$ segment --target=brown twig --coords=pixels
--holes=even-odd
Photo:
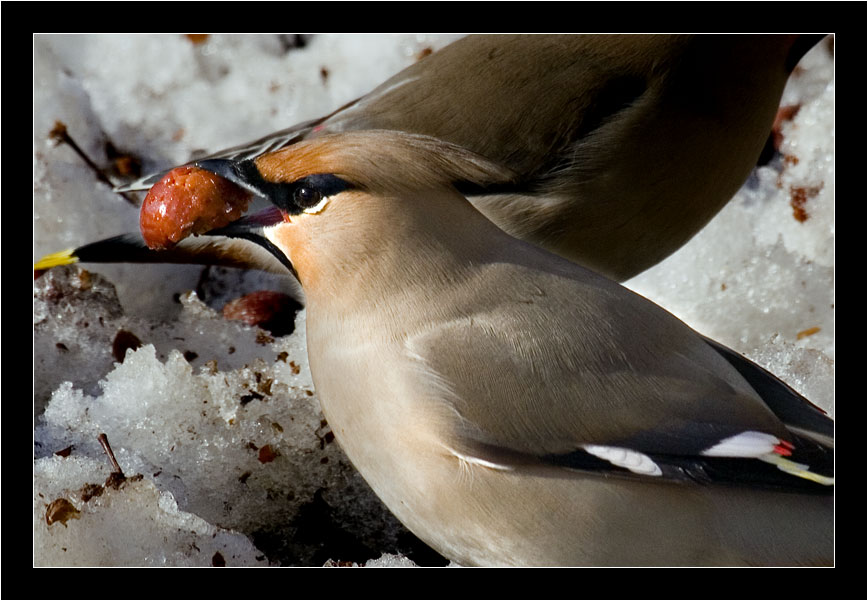
[[[117,461],[109,443],[107,437],[105,433],[100,433],[98,436],[98,440],[102,446],[108,457],[112,465],[113,473],[117,473],[122,477],[124,477],[123,472]]]
[[[57,143],[64,143],[70,146],[93,171],[99,180],[114,189],[115,185],[95,163],[90,158],[73,139],[68,132],[65,124],[57,120],[54,126],[49,133],[49,137]],[[121,196],[129,203],[134,206],[138,206],[137,201],[126,193],[122,192],[116,192]]]

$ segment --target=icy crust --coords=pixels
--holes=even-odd
[[[244,534],[260,547],[257,555],[287,565],[320,565],[329,558],[373,556],[375,552],[358,549],[396,548],[398,538],[408,536],[347,462],[318,408],[304,352],[304,319],[294,335],[275,340],[260,330],[229,323],[193,297],[187,297],[175,333],[210,332],[213,348],[220,347],[219,327],[235,327],[234,345],[243,344],[244,334],[263,352],[270,349],[273,359],[254,358],[248,366],[220,371],[216,359],[194,369],[178,349],[170,350],[165,360],[160,359],[153,343],[127,350],[123,362],[110,369],[94,394],[87,394],[68,381],[58,386],[37,423],[35,434],[37,464],[51,470],[47,479],[69,491],[106,478],[83,470],[80,465],[109,465],[96,436],[105,432],[125,474],[142,474],[150,492],[138,490],[120,506],[109,505],[89,519],[74,521],[77,534],[93,540],[108,537],[101,544],[82,547],[71,564],[66,537],[39,537],[34,551],[37,563],[49,565],[104,565],[113,556],[103,550],[119,543],[108,524],[124,519],[123,509],[141,502],[146,514],[150,496],[167,495],[180,506],[181,512],[211,526]],[[124,565],[152,565],[155,561],[176,565],[208,565],[199,553],[189,558],[161,544],[159,536],[137,537],[124,556]],[[102,283],[70,299],[70,312],[91,313],[98,308],[118,322],[124,319],[118,306],[111,311],[104,305],[108,286]],[[48,275],[79,281],[84,271],[74,266]],[[61,491],[45,488],[38,475],[35,487],[45,500]],[[156,513],[146,519],[167,522],[160,527],[172,529],[172,518]],[[34,505],[34,524],[43,519],[44,507]],[[52,455],[68,449],[67,458]]]
[[[272,362],[283,349],[274,346],[274,339],[266,333],[223,318],[200,300],[195,292],[183,293],[174,304],[177,315],[172,321],[157,321],[143,317],[128,316],[122,308],[115,289],[110,281],[98,273],[75,266],[50,269],[34,283],[33,321],[34,325],[34,412],[41,413],[51,394],[61,382],[68,381],[89,394],[98,393],[97,382],[111,369],[113,364],[122,360],[127,348],[149,343],[157,349],[157,356],[164,360],[172,350],[179,350],[194,367],[217,364],[221,369],[238,368],[257,358]],[[206,294],[219,306],[222,302],[222,291],[206,290]],[[294,349],[295,354],[305,355],[303,339],[298,339]],[[140,270],[148,271],[148,266],[139,266]]]
[[[352,562],[339,562],[332,560],[328,560],[323,567],[418,567],[418,565],[406,556],[395,554],[385,553],[378,558],[369,560],[363,564]]]
[[[269,565],[264,556],[244,535],[211,525],[197,516],[180,510],[171,493],[160,491],[151,480],[133,477],[115,487],[103,485],[110,471],[106,463],[85,457],[53,457],[38,459],[34,466],[34,566],[246,566]],[[59,504],[67,506],[65,515],[51,510]]]

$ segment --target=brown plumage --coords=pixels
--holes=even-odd
[[[755,163],[770,132],[784,85],[798,58],[817,40],[818,36],[755,35],[616,35],[520,36],[468,36],[400,72],[367,95],[322,118],[282,130],[257,141],[211,155],[235,161],[254,160],[303,140],[335,132],[384,129],[427,135],[450,142],[501,166],[508,177],[485,189],[465,191],[473,204],[504,230],[622,282],[674,253],[710,220],[741,186]],[[146,189],[159,180],[159,173],[122,189]]]

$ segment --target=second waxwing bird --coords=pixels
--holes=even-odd
[[[249,161],[213,161],[208,167],[270,199],[276,208],[252,219],[242,219],[214,233],[258,241],[296,274],[307,297],[307,344],[311,372],[325,416],[346,454],[390,510],[413,532],[446,557],[465,565],[830,565],[833,561],[832,421],[766,371],[700,335],[661,308],[604,277],[501,231],[465,200],[460,190],[478,190],[512,176],[500,166],[457,146],[428,137],[391,131],[368,131],[317,137]]]
[[[820,36],[758,35],[470,35],[398,73],[371,92],[328,115],[272,134],[255,142],[216,153],[207,159],[251,160],[301,141],[336,132],[382,129],[427,135],[458,145],[503,167],[512,178],[492,181],[485,191],[466,191],[472,203],[502,229],[618,281],[626,280],[663,260],[689,240],[725,205],[749,175],[771,130],[784,86],[794,65]],[[219,261],[242,250],[233,250],[196,257],[201,247],[181,247],[192,263]],[[138,248],[133,247],[128,258],[114,244],[102,257],[91,251],[91,260],[143,260]],[[164,173],[155,174],[121,189],[149,189]],[[162,261],[162,254],[150,254],[149,260]]]

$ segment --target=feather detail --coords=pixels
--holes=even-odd
[[[642,453],[625,448],[596,445],[582,445],[582,448],[587,452],[595,456],[610,462],[614,465],[627,469],[634,473],[653,476],[662,476],[662,471],[658,465],[648,456]]]
[[[821,475],[810,471],[808,465],[795,462],[785,458],[775,453],[771,453],[758,457],[758,459],[776,466],[782,471],[789,474],[828,486],[834,486],[834,478]]]
[[[702,456],[717,457],[758,457],[770,453],[774,453],[776,448],[781,442],[778,437],[757,431],[746,431],[723,440],[702,452]]]

